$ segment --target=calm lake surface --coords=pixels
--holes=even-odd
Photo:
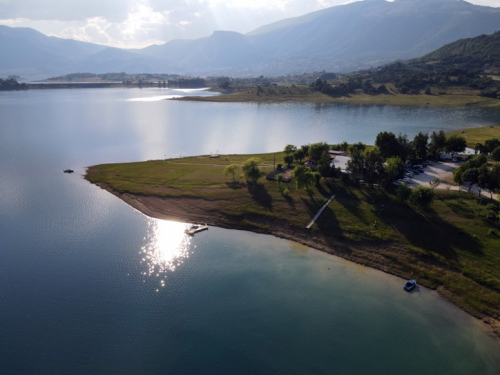
[[[299,145],[319,141],[373,143],[377,133],[383,130],[406,133],[412,138],[418,131],[447,130],[500,123],[499,109],[463,109],[297,104],[226,104],[165,101],[168,96],[191,94],[176,89],[88,89],[84,90],[56,90],[0,93],[0,374],[8,374],[488,374],[500,374],[500,343],[477,321],[425,288],[411,294],[402,292],[402,280],[284,240],[256,234],[213,228],[190,239],[182,233],[187,224],[155,220],[144,216],[110,194],[82,180],[86,166],[99,163],[133,161],[211,153],[249,153],[279,151],[288,143]],[[61,173],[67,167],[76,170],[73,176]]]

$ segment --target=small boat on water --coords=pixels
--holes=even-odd
[[[67,169],[62,172],[66,173],[74,173],[74,170],[70,169]]]
[[[408,292],[414,290],[417,284],[416,280],[409,280],[404,286],[404,290]]]
[[[185,230],[185,233],[189,235],[193,235],[199,232],[206,230],[208,230],[208,228],[207,224],[203,224],[205,225],[193,225],[189,227],[189,228]]]

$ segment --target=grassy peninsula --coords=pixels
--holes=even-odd
[[[409,204],[398,201],[393,191],[355,184],[349,180],[333,178],[322,179],[318,185],[308,190],[297,190],[293,182],[288,183],[259,179],[257,183],[248,182],[240,176],[241,167],[233,177],[223,175],[224,168],[233,163],[241,166],[248,158],[256,156],[262,160],[261,171],[265,173],[273,170],[274,157],[277,163],[283,163],[284,153],[249,155],[222,155],[218,158],[202,156],[132,163],[98,165],[88,168],[85,178],[114,194],[142,212],[153,217],[208,224],[226,228],[240,229],[269,234],[292,240],[364,265],[406,278],[416,278],[422,285],[435,289],[446,298],[478,318],[483,318],[500,336],[500,223],[487,218],[491,202],[465,192],[436,191],[437,199],[428,211],[421,211]],[[335,198],[309,231],[304,228],[332,194]]]

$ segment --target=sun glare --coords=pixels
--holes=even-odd
[[[175,271],[189,256],[191,237],[184,232],[188,225],[183,223],[153,219],[150,219],[148,226],[147,243],[141,250],[142,257],[141,262],[146,265],[147,269],[143,273],[144,276],[153,277],[158,277],[161,288],[165,286],[165,280],[167,273]]]

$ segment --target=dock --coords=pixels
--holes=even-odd
[[[189,235],[193,235],[199,232],[203,231],[208,230],[208,226],[206,223],[205,225],[201,225],[199,226],[195,225],[185,230],[185,233]]]
[[[323,205],[316,215],[312,220],[307,226],[307,227],[305,228],[310,229],[315,222],[317,220],[324,210],[331,202],[335,197],[335,195],[332,195],[328,201]]]

